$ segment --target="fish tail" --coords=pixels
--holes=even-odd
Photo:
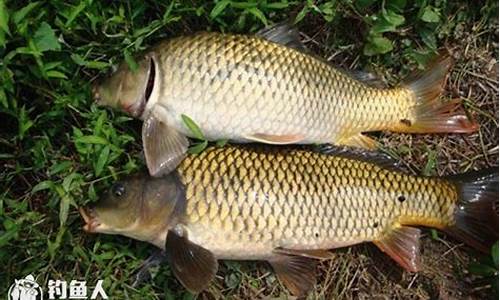
[[[454,223],[444,230],[456,238],[483,252],[489,252],[492,246],[498,239],[499,205],[499,193],[498,168],[492,168],[484,170],[471,172],[448,177],[457,187],[458,195],[458,200],[454,214]]]
[[[416,75],[411,76],[412,80],[408,80],[406,84],[416,102],[411,108],[411,113],[412,117],[404,118],[395,126],[394,130],[399,132],[416,133],[468,133],[476,131],[479,127],[477,123],[469,119],[462,107],[460,99],[454,100],[443,103],[439,98],[443,91],[447,76],[452,65],[452,58],[447,55],[441,55],[431,64],[428,69]]]

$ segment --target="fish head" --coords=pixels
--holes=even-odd
[[[159,178],[149,177],[146,173],[124,179],[114,183],[110,189],[94,204],[80,208],[80,213],[85,222],[83,229],[88,232],[95,233],[118,234],[144,241],[152,241],[161,233],[173,226],[174,222],[178,221],[185,208],[185,195],[183,186],[175,173]]]
[[[115,71],[101,82],[94,85],[92,88],[93,97],[98,105],[107,106],[121,110],[134,117],[139,118],[141,117],[147,102],[152,92],[155,81],[155,62],[152,54],[143,57],[137,61],[136,68],[132,69],[126,62],[122,62]]]

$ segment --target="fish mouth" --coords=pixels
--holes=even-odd
[[[101,225],[97,218],[96,214],[94,209],[86,207],[80,207],[79,210],[80,214],[84,220],[86,224],[82,227],[84,231],[91,233],[93,233],[97,232],[97,230]]]

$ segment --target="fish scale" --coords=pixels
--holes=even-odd
[[[177,120],[182,113],[190,116],[203,129],[207,138],[214,139],[224,137],[219,123],[230,124],[233,137],[246,133],[273,132],[277,135],[286,134],[301,134],[310,137],[300,143],[307,143],[313,141],[334,141],[365,131],[381,129],[394,122],[397,115],[407,114],[408,105],[396,106],[390,99],[402,98],[398,104],[403,104],[412,100],[411,95],[402,89],[394,90],[377,89],[365,85],[336,70],[323,61],[290,48],[280,46],[257,37],[233,35],[229,36],[212,33],[202,33],[189,37],[182,37],[164,42],[154,49],[159,56],[158,68],[162,77],[162,100],[171,111],[173,119]],[[380,115],[370,118],[368,113],[377,111],[379,107],[384,107]],[[198,93],[193,91],[193,85],[202,92]],[[383,105],[385,101],[392,105]]]
[[[183,223],[191,241],[210,250],[219,258],[234,259],[263,259],[270,256],[275,248],[308,249],[328,249],[365,241],[378,240],[395,227],[403,225],[426,225],[442,228],[451,224],[457,193],[454,186],[445,180],[416,177],[358,160],[303,150],[287,150],[274,148],[270,151],[256,150],[251,147],[210,148],[197,156],[188,156],[178,168],[180,178],[186,189],[187,206]],[[402,195],[406,201],[398,200]]]

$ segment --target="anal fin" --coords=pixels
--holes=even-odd
[[[301,141],[305,138],[303,135],[299,134],[279,135],[275,135],[260,133],[257,133],[244,136],[247,139],[257,142],[265,143],[270,144],[275,144],[279,145],[286,144],[290,144],[297,143]]]
[[[280,281],[290,290],[292,294],[299,297],[304,296],[311,290],[313,289],[316,281],[315,274],[316,272],[317,260],[307,257],[281,254],[275,254],[268,260]]]
[[[420,230],[416,228],[403,226],[394,229],[381,239],[373,242],[377,245],[379,249],[387,254],[405,269],[411,272],[417,272],[420,268]]]
[[[352,147],[364,148],[365,149],[373,150],[378,148],[378,142],[375,140],[361,133],[344,138],[343,138],[337,143],[339,144]]]
[[[166,252],[168,256],[172,270],[177,279],[181,282],[186,289],[193,293],[198,293],[205,289],[215,276],[218,266],[217,260],[210,251],[202,247],[191,242],[185,237],[178,235],[175,231],[171,230],[167,233],[166,244]]]

